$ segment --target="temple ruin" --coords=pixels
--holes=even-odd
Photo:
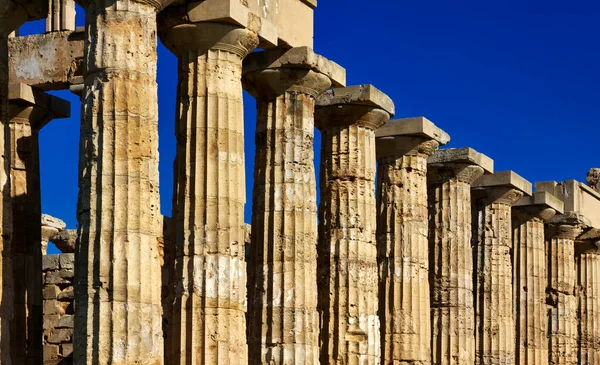
[[[415,365],[551,365],[600,364],[600,169],[590,169],[585,182],[530,182],[513,171],[495,171],[493,159],[471,148],[444,148],[451,136],[425,117],[398,118],[392,99],[373,85],[346,85],[346,69],[312,50],[314,0],[0,0],[0,121],[5,131],[1,134],[0,205],[0,364],[116,364]],[[70,90],[82,99],[77,230],[69,230],[61,220],[41,213],[39,131],[54,119],[70,117],[70,103],[47,93],[51,90]],[[171,218],[160,215],[158,157],[157,38],[178,58],[178,81],[173,206]],[[244,145],[254,141],[256,149],[251,222],[245,222],[246,187]],[[244,136],[243,89],[256,98],[256,136]],[[25,21],[46,19],[46,33],[19,37],[18,29]],[[314,128],[321,132],[320,182],[315,179]],[[75,27],[75,3],[86,11],[86,27]],[[49,241],[63,253],[46,254]]]

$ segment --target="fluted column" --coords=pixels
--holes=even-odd
[[[75,5],[75,0],[45,0],[49,2],[49,9],[48,16],[46,19],[46,32],[61,31],[71,31],[75,30],[75,22],[76,18]]]
[[[482,176],[472,184],[473,205],[472,211],[473,223],[473,253],[475,274],[474,278],[476,359],[475,363],[480,365],[495,364],[513,364],[515,360],[515,325],[513,307],[513,271],[511,255],[512,241],[511,206],[525,195],[531,195],[532,189],[531,183],[511,171],[504,171]]]
[[[42,363],[42,339],[43,335],[42,324],[42,284],[41,280],[42,264],[42,253],[40,246],[42,240],[40,180],[38,135],[41,128],[53,118],[69,117],[69,105],[67,101],[43,93],[23,84],[12,84],[9,89],[10,144],[11,156],[10,167],[13,227],[12,250],[14,291],[13,302],[14,314],[11,324],[11,341],[12,361],[16,363]]]
[[[449,142],[449,136],[425,118],[408,118],[392,121],[377,131],[378,186],[377,191],[377,240],[378,260],[380,276],[379,281],[379,313],[381,324],[381,343],[382,363],[386,365],[406,362],[418,364],[431,364],[431,334],[430,307],[427,190],[427,160],[440,146]],[[424,131],[428,132],[422,135],[419,131]]]
[[[165,31],[164,42],[179,58],[178,118],[176,127],[177,147],[175,163],[176,184],[173,209],[175,244],[174,304],[170,331],[171,363],[176,364],[248,364],[246,337],[246,270],[244,258],[244,240],[245,236],[244,213],[245,196],[244,127],[241,78],[243,58],[259,44],[256,33],[232,25],[215,23],[178,24]]]
[[[449,149],[437,151],[428,161],[428,177],[430,268],[429,274],[431,289],[432,340],[432,363],[438,365],[452,365],[473,364],[475,360],[475,332],[473,286],[473,261],[471,249],[471,184],[485,172],[493,172],[493,161],[472,149]]]
[[[79,243],[75,253],[75,307],[74,364],[163,364],[163,346],[159,241],[162,235],[159,203],[156,56],[156,6],[166,5],[167,1],[101,0],[89,0],[85,9],[87,18],[82,116],[79,171],[78,228]]]
[[[599,245],[600,233],[596,228],[592,239],[576,242],[576,258],[578,282],[577,288],[579,328],[578,351],[578,364],[583,365],[595,365],[600,364],[600,252]]]
[[[558,215],[551,219],[546,227],[546,248],[548,276],[547,302],[550,306],[548,331],[549,337],[549,363],[553,365],[572,365],[577,364],[578,328],[578,320],[577,316],[578,306],[577,298],[575,294],[575,286],[577,282],[577,272],[575,266],[575,251],[574,242],[586,224],[582,217],[575,213],[569,212],[562,215]]]
[[[544,232],[544,222],[553,217],[556,212],[562,213],[563,203],[553,196],[546,192],[536,192],[530,197],[523,197],[513,206],[512,213],[513,241],[513,292],[515,327],[515,340],[516,350],[514,363],[518,365],[548,365],[548,339],[547,335],[548,321],[546,302],[547,275]]]
[[[27,20],[27,11],[12,0],[0,1],[0,124],[3,128],[0,132],[0,254],[0,364],[11,364],[11,353],[10,322],[13,317],[13,278],[11,252],[12,218],[10,179],[10,131],[8,109],[8,95],[9,83],[8,62],[9,58],[8,51],[8,36]]]
[[[253,364],[286,365],[319,363],[319,318],[317,310],[316,255],[317,234],[316,191],[313,151],[315,98],[330,86],[332,74],[325,74],[327,66],[339,72],[340,67],[315,54],[309,48],[294,48],[289,50],[254,53],[245,60],[244,86],[257,100],[256,154],[254,183],[248,303],[249,349],[249,362]]]
[[[387,122],[394,111],[393,101],[370,84],[329,90],[318,97],[314,121],[322,134],[321,155],[321,201],[319,209],[319,231],[317,281],[319,293],[318,308],[322,319],[320,359],[321,364],[380,364],[380,325],[378,313],[376,229],[375,182],[376,165],[375,130]]]

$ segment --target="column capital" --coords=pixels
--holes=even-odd
[[[164,45],[176,55],[180,56],[185,53],[191,51],[205,52],[209,50],[219,50],[237,54],[242,59],[246,57],[258,44],[259,40],[256,33],[233,24],[204,22],[180,24],[164,29],[167,27],[161,27],[160,35]]]
[[[575,244],[575,252],[577,255],[587,253],[591,253],[600,254],[600,229],[592,227],[587,227],[587,229],[577,237]]]
[[[493,173],[493,160],[486,156],[470,148],[462,148],[460,149],[450,149],[440,150],[434,153],[428,160],[428,185],[437,185],[449,181],[458,181],[471,184],[485,173]]]
[[[590,227],[589,220],[584,216],[576,212],[566,212],[563,214],[557,215],[550,219],[546,224],[546,236],[550,239],[554,238],[563,239],[575,240]]]
[[[432,155],[441,146],[447,144],[450,140],[450,136],[425,117],[413,117],[409,118],[399,119],[391,121],[376,131],[376,151],[378,160],[384,158],[391,157],[393,158],[405,155],[418,154],[422,154],[428,157]]]
[[[562,215],[563,211],[564,203],[559,199],[547,192],[536,192],[529,196],[525,196],[518,200],[513,206],[512,213],[515,218],[520,221],[526,221],[535,218],[541,219],[543,221],[547,221],[554,217],[557,213]]]
[[[319,95],[331,86],[342,88],[345,84],[345,69],[335,63],[317,54],[309,46],[285,49],[278,49],[252,53],[244,60],[243,77],[244,88],[254,96],[269,99],[273,99],[289,91],[306,93],[315,97]]]
[[[482,200],[488,203],[498,203],[511,206],[524,196],[531,196],[532,192],[532,184],[514,172],[509,170],[481,176],[481,177],[472,183],[472,190],[475,200]]]
[[[336,88],[326,91],[317,98],[315,112],[315,125],[320,130],[332,127],[337,127],[348,126],[356,124],[375,130],[389,121],[389,118],[394,115],[394,102],[385,94],[371,85],[359,85],[342,88]]]
[[[13,122],[30,124],[32,129],[39,130],[52,119],[67,118],[70,116],[70,103],[65,100],[36,89],[24,84],[9,84],[9,120]]]

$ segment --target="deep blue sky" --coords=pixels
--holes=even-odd
[[[315,11],[315,50],[346,68],[348,85],[371,83],[386,93],[395,101],[397,117],[425,116],[449,133],[452,139],[450,147],[472,147],[494,159],[497,171],[511,169],[533,182],[538,181],[576,179],[584,181],[588,167],[599,166],[600,76],[600,4],[590,2],[538,1],[396,1],[322,0]],[[66,92],[55,93],[72,101],[72,118],[52,122],[42,130],[40,137],[43,211],[66,221],[70,228],[76,227],[77,173],[79,129],[79,100]],[[177,73],[176,57],[159,44],[158,81],[159,85],[161,202],[163,214],[171,216],[172,172],[174,141],[175,96]],[[250,222],[254,156],[255,104],[252,98],[245,94],[247,190],[246,222]],[[43,31],[43,21],[24,26],[22,35]],[[83,25],[83,16],[78,12],[78,25]],[[318,138],[316,160],[318,166]]]

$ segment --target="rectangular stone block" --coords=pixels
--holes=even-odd
[[[60,269],[62,270],[50,271],[46,272],[45,281],[46,284],[68,284],[72,283],[74,276],[73,270]]]
[[[592,227],[596,228],[600,228],[600,194],[585,184],[575,180],[568,180],[558,183],[553,181],[547,182],[541,182],[535,183],[535,187],[536,191],[545,191],[555,196],[564,202],[564,212],[576,212],[583,215],[589,220]]]
[[[315,0],[247,0],[248,7],[251,12],[260,16],[276,26],[279,40],[284,45],[288,45],[292,47],[297,47],[304,46],[313,47],[314,23],[314,9],[317,5]]]
[[[74,253],[65,253],[58,255],[60,256],[59,260],[60,266],[61,269],[65,269],[74,270]]]
[[[483,175],[472,184],[472,188],[483,187],[508,187],[517,189],[523,192],[529,196],[532,194],[532,184],[528,181],[519,175],[512,171],[508,170],[509,171],[504,171],[496,172],[492,174]]]
[[[388,96],[372,85],[368,84],[363,85],[358,85],[340,88],[334,88],[326,91],[317,98],[317,107],[322,107],[336,105],[364,105],[382,109],[393,116],[395,112],[395,107],[393,101]]]
[[[55,300],[60,293],[61,291],[59,287],[53,284],[52,284],[45,286],[43,290],[43,299],[46,300]]]
[[[64,315],[59,319],[58,323],[57,328],[73,328],[74,326],[74,316],[72,315]]]
[[[67,343],[61,345],[61,355],[64,357],[68,357],[72,355],[73,351],[73,344]]]
[[[512,207],[533,206],[544,206],[556,210],[559,214],[564,212],[564,203],[559,199],[553,195],[545,191],[537,191],[539,192],[534,192],[532,196],[525,196],[516,202]]]
[[[485,155],[471,148],[451,148],[447,149],[439,150],[432,155],[428,160],[428,164],[458,163],[462,163],[474,165],[477,165],[483,168],[484,173],[494,173],[494,163],[492,159]]]
[[[44,255],[42,258],[42,270],[45,271],[54,270],[58,270],[60,266],[59,263],[59,255]]]
[[[44,302],[44,307],[43,312],[44,316],[51,315],[59,314],[61,311],[60,303],[54,300],[47,300],[45,301]]]
[[[58,314],[50,314],[44,313],[43,320],[43,326],[44,332],[48,331],[48,332],[53,329],[58,325],[60,319],[60,315]]]
[[[62,329],[57,329],[52,332],[51,335],[47,338],[47,342],[53,344],[59,344],[69,342],[72,340],[73,333],[73,329],[65,328],[60,328]]]
[[[73,286],[70,286],[65,288],[58,294],[57,299],[61,301],[68,300],[73,300],[74,296],[74,290]]]
[[[59,346],[55,345],[44,345],[43,348],[43,356],[44,362],[48,361],[57,360],[59,357]]]
[[[11,83],[21,83],[37,87],[44,90],[68,89],[71,79],[81,75],[81,71],[83,60],[84,32],[79,29],[75,31],[64,31],[39,34],[23,37],[16,37],[9,40],[9,78]]]
[[[425,117],[412,117],[389,121],[388,123],[377,130],[376,135],[377,138],[401,136],[415,136],[436,140],[441,145],[447,144],[450,140],[450,136]]]

